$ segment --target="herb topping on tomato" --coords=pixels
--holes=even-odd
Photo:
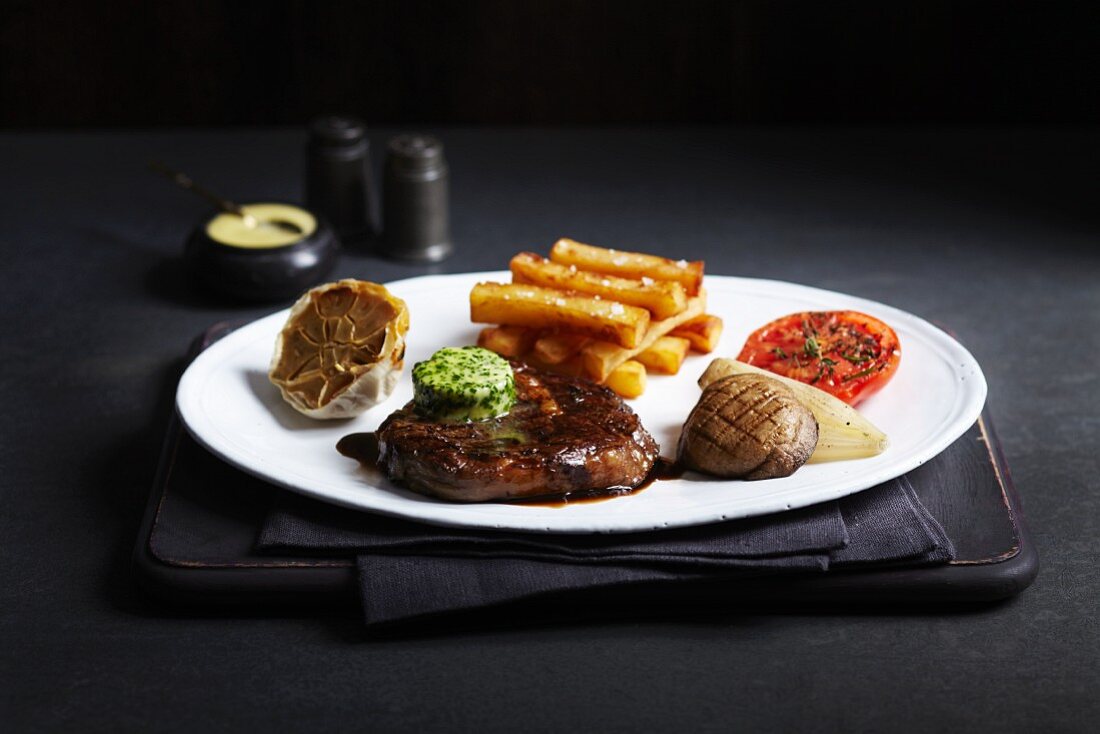
[[[879,390],[892,378],[900,360],[900,345],[895,332],[882,321],[856,311],[798,312],[771,322],[750,335],[737,360],[816,386],[852,406]]]

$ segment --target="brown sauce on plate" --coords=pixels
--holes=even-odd
[[[601,502],[637,493],[647,488],[656,481],[680,478],[686,470],[681,464],[659,457],[645,479],[635,487],[612,487],[596,490],[588,490],[553,496],[539,496],[523,499],[512,500],[508,504],[519,504],[543,507],[559,508],[577,504]]]
[[[341,438],[336,445],[337,451],[344,456],[359,461],[365,468],[376,469],[379,456],[379,446],[377,434],[373,432],[363,432],[350,434]]]

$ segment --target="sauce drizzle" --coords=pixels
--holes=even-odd
[[[350,434],[341,438],[336,445],[337,452],[347,457],[359,461],[364,467],[372,469],[376,468],[379,456],[379,446],[377,434],[373,432],[363,432]]]
[[[541,496],[511,500],[506,504],[518,504],[542,507],[561,508],[576,504],[601,502],[637,493],[647,488],[656,481],[681,478],[686,468],[678,462],[671,461],[659,456],[644,480],[634,487],[621,486],[572,492],[565,495]]]

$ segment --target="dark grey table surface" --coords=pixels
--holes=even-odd
[[[695,612],[467,629],[371,640],[353,616],[204,615],[163,607],[142,595],[128,577],[128,557],[153,474],[173,378],[189,340],[214,321],[260,316],[275,307],[239,307],[195,294],[182,279],[177,259],[184,236],[204,207],[142,169],[148,158],[160,157],[237,199],[300,199],[303,137],[297,130],[0,135],[0,235],[4,324],[0,438],[3,558],[0,568],[0,717],[6,731],[210,731],[319,729],[529,731],[927,730],[1085,731],[1100,719],[1099,570],[1100,261],[1097,192],[1100,136],[1090,130],[789,129],[772,130],[441,130],[452,168],[455,257],[433,269],[347,254],[335,274],[382,281],[426,273],[502,268],[514,250],[544,251],[560,235],[600,244],[704,258],[710,272],[790,280],[879,299],[950,327],[985,368],[992,412],[1044,564],[1036,584],[1009,603],[966,610]]]

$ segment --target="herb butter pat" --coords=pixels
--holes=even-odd
[[[512,368],[507,361],[495,353],[480,347],[447,347],[436,352],[430,359],[416,364],[412,371],[414,386],[414,405],[417,413],[445,421],[481,421],[507,414],[516,402],[515,380]]]

